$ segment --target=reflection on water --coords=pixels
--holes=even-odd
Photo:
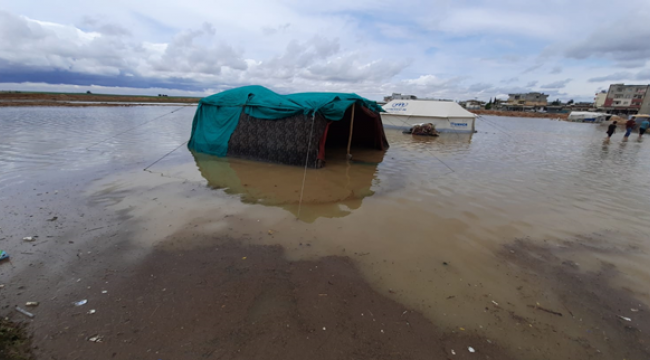
[[[307,169],[304,194],[300,211],[300,219],[311,223],[319,217],[334,218],[346,216],[360,207],[364,198],[375,194],[371,189],[379,163],[383,160],[384,151],[354,149],[354,161],[349,162],[345,161],[345,152],[330,150],[327,165],[324,169]],[[210,155],[192,152],[194,159],[201,174],[207,181],[209,186],[214,189],[224,189],[226,193],[241,196],[242,202],[281,207],[298,217],[300,193],[305,170],[299,167],[248,161],[244,160],[220,158]]]

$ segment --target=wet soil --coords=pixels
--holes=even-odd
[[[8,318],[2,317],[0,320],[0,359],[5,360],[32,360],[33,358],[31,354],[31,339],[27,333],[24,324],[14,322],[9,320]]]
[[[531,241],[519,240],[504,246],[499,256],[503,258],[508,270],[515,274],[522,283],[517,289],[522,297],[530,298],[530,309],[549,318],[554,318],[558,321],[550,327],[544,336],[561,340],[556,345],[566,342],[573,342],[580,345],[581,351],[577,353],[567,351],[565,358],[650,359],[650,318],[647,307],[638,300],[647,294],[647,289],[632,289],[613,285],[616,278],[624,275],[613,264],[602,261],[598,270],[592,271],[584,271],[579,263],[570,259],[576,255],[585,253],[594,254],[630,253],[639,250],[634,248],[618,248],[596,238],[586,236],[571,241],[567,241],[558,246],[536,244]],[[554,298],[554,308],[549,308],[536,303],[532,299],[548,298],[550,293]],[[583,330],[579,333],[564,331],[568,323],[579,323]],[[509,311],[510,316],[523,322],[531,321],[515,311]]]
[[[242,246],[239,242],[211,240],[211,247],[171,251],[160,246],[133,268],[112,272],[109,267],[90,288],[87,305],[76,307],[63,300],[54,320],[42,323],[38,332],[47,335],[38,342],[38,358],[47,359],[199,359],[449,359],[510,359],[503,349],[472,332],[448,331],[438,328],[418,313],[410,310],[389,298],[390,294],[378,294],[365,282],[349,260],[343,257],[328,257],[315,261],[290,262],[284,259],[282,248],[277,246]],[[467,349],[471,346],[476,352],[472,353]]]

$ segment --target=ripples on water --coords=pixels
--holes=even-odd
[[[9,107],[0,109],[0,172],[2,176],[0,187],[9,179],[20,179],[20,171],[57,169],[66,170],[79,169],[99,164],[139,162],[171,150],[181,142],[186,141],[189,135],[188,118],[191,120],[194,107],[157,107],[100,107],[78,108],[52,107]]]
[[[505,211],[508,204],[525,208],[534,202],[530,210],[544,208],[550,211],[588,213],[588,217],[610,218],[639,225],[650,220],[648,210],[650,163],[647,159],[649,144],[636,142],[620,143],[621,132],[609,144],[603,143],[605,127],[596,125],[570,123],[541,119],[504,118],[484,116],[477,120],[478,134],[444,134],[439,138],[413,137],[394,129],[386,129],[391,147],[382,159],[371,162],[372,180],[368,179],[368,166],[352,164],[352,174],[346,162],[330,160],[325,171],[310,171],[309,180],[316,183],[325,181],[334,193],[337,184],[347,186],[337,178],[363,177],[368,189],[363,197],[398,191],[408,201],[421,201],[423,196],[436,196],[434,203],[444,200],[440,205],[451,206],[457,201],[472,202],[473,206],[498,212]],[[21,171],[61,169],[70,170],[105,164],[148,164],[188,140],[194,107],[157,107],[28,108],[0,108],[0,186],[11,179],[20,179]],[[275,175],[298,178],[302,169],[239,161],[236,166],[249,177]],[[248,190],[243,200],[274,204],[292,202],[267,199],[268,192],[258,191],[253,197]],[[195,160],[191,156],[184,146],[176,153],[188,161]],[[219,172],[211,169],[208,182],[218,182]],[[229,188],[223,181],[216,188]]]

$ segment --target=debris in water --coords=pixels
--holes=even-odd
[[[103,340],[103,338],[98,335],[91,336],[93,337],[88,338],[88,341],[99,343],[101,343]]]
[[[19,307],[16,307],[15,310],[24,315],[30,318],[34,318],[34,314],[31,313]]]
[[[637,312],[640,310],[633,308],[631,308],[631,311],[633,312]]]
[[[26,301],[25,306],[31,307],[35,307],[39,305],[39,302],[27,302]]]
[[[0,261],[4,260],[9,258],[9,255],[4,251],[0,250]]]
[[[56,216],[53,217],[49,219],[46,220],[51,222],[54,221],[55,221],[59,218]]]
[[[551,314],[559,316],[563,316],[563,314],[559,312],[554,311],[549,309],[547,309],[539,305],[541,304],[537,303],[538,304],[534,306],[532,305],[528,305],[528,307],[533,308],[537,310],[543,311]]]
[[[321,328],[323,329],[324,332],[326,329],[326,327]]]
[[[87,314],[95,314],[96,312],[96,310],[94,309],[92,309],[88,311]]]
[[[447,266],[449,264],[447,262],[443,262],[443,265]]]
[[[85,299],[72,303],[76,306],[81,306],[86,304],[87,302],[87,300]]]
[[[24,236],[23,241],[30,242],[34,241],[35,239],[34,237],[30,236],[29,237],[25,237]]]
[[[268,235],[273,235],[274,231],[272,230],[268,230]]]
[[[632,320],[633,319],[626,317],[618,315],[620,316],[618,317],[626,321],[631,322]]]
[[[464,331],[466,330],[462,327],[459,327],[459,330]]]
[[[475,349],[471,347],[468,347],[468,351],[471,353],[474,353],[475,351]]]
[[[452,355],[456,355],[456,353],[452,348],[451,353]]]
[[[242,260],[246,260],[248,258],[246,257],[242,257]]]
[[[107,294],[108,291],[107,290],[103,290],[101,293],[103,294]]]
[[[496,301],[492,300],[491,302],[496,306],[500,306],[499,305]]]

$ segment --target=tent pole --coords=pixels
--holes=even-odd
[[[346,155],[348,160],[352,159],[352,156],[350,152],[351,150],[351,144],[353,132],[353,126],[355,110],[355,103],[353,103],[351,114],[351,118],[349,136],[347,148],[347,155]]]

